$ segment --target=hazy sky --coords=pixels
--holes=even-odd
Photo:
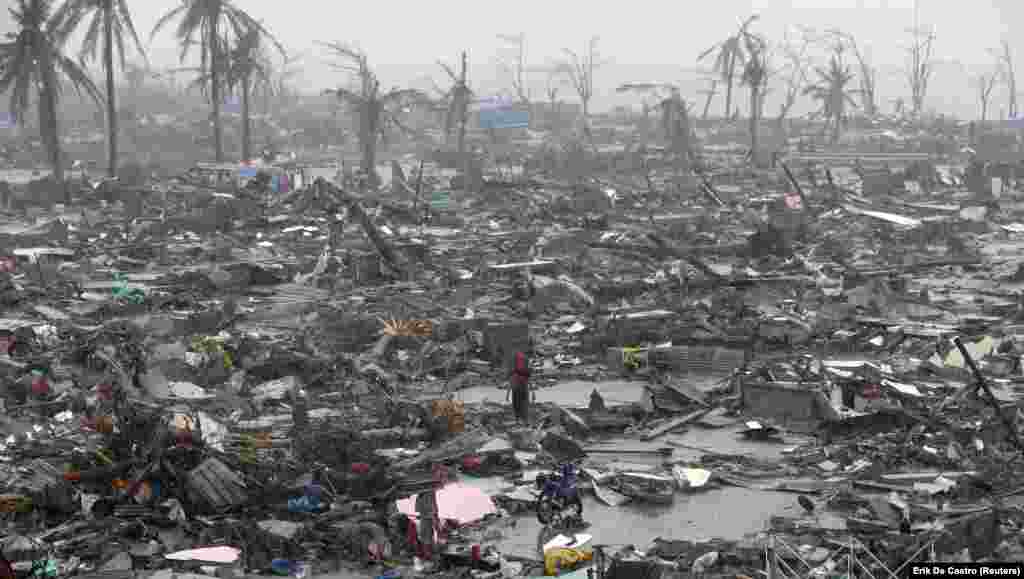
[[[683,82],[689,97],[697,100],[700,85],[693,70],[699,53],[731,32],[742,18],[756,12],[763,19],[755,27],[771,39],[781,39],[786,26],[839,27],[855,35],[879,67],[879,102],[888,110],[892,98],[908,95],[904,73],[908,36],[905,30],[914,23],[914,0],[715,0],[711,2],[584,2],[577,0],[520,0],[498,3],[461,0],[380,0],[373,2],[342,2],[335,0],[235,0],[235,4],[266,24],[289,49],[305,54],[302,85],[311,90],[338,85],[344,77],[322,64],[327,55],[315,41],[346,41],[366,50],[384,85],[423,84],[423,77],[444,78],[436,59],[454,63],[460,50],[469,50],[472,81],[480,93],[506,87],[494,63],[501,46],[496,33],[526,33],[528,62],[539,67],[560,56],[563,47],[582,51],[589,36],[598,35],[600,55],[612,61],[595,74],[598,107],[634,102],[638,99],[614,94],[614,86],[623,81],[656,80]],[[968,117],[978,110],[976,91],[970,85],[971,76],[992,68],[993,59],[988,53],[1024,14],[1019,0],[918,0],[921,24],[933,26],[937,36],[935,55],[939,61],[930,92],[929,106]],[[176,0],[129,0],[138,29],[146,41],[158,17],[178,4]],[[169,30],[157,36],[150,46],[150,58],[156,67],[176,66],[178,53]],[[545,84],[543,74],[535,74],[533,84],[538,99]],[[13,28],[6,12],[0,18],[0,31]],[[1013,41],[1013,48],[1024,60],[1024,41]],[[995,95],[994,112],[1006,103],[1005,94]],[[567,87],[562,92],[566,100],[576,100]]]

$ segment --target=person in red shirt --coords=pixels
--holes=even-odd
[[[517,421],[524,423],[528,422],[529,412],[529,388],[530,368],[525,353],[521,352],[517,352],[515,356],[515,363],[511,378],[511,387],[509,391],[513,408]]]

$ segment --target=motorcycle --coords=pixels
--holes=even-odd
[[[578,488],[578,481],[577,470],[574,464],[569,463],[562,465],[557,473],[542,473],[537,475],[536,484],[539,494],[536,507],[537,519],[542,525],[548,525],[557,518],[568,517],[582,519],[583,507]]]

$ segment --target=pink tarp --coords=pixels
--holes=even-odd
[[[241,551],[235,548],[226,546],[213,546],[175,552],[166,555],[165,558],[172,560],[193,561],[228,564],[233,563],[239,558]]]
[[[456,520],[460,525],[475,522],[496,511],[495,505],[489,495],[478,488],[460,483],[451,483],[437,491],[438,517],[443,520],[447,519]],[[397,501],[397,507],[400,512],[412,518],[416,518],[415,496]]]

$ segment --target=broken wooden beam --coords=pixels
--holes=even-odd
[[[671,420],[664,424],[649,431],[641,436],[641,440],[646,441],[650,441],[672,431],[682,427],[702,417],[709,412],[709,409],[701,409],[678,418]]]

